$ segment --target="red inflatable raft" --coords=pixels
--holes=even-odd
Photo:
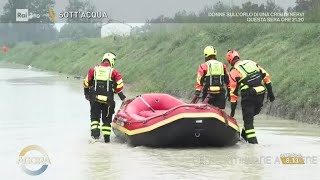
[[[122,107],[115,116],[112,125],[113,131],[116,136],[126,141],[133,146],[169,147],[172,146],[230,146],[236,144],[239,140],[239,127],[236,121],[231,117],[227,115],[222,111],[210,105],[204,104],[187,104],[176,98],[166,94],[144,94],[132,100]]]

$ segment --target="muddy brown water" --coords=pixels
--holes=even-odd
[[[120,142],[112,135],[112,142],[108,144],[99,143],[89,144],[89,105],[83,96],[81,80],[70,78],[52,73],[36,71],[24,67],[0,65],[0,107],[1,111],[0,130],[0,139],[1,145],[0,149],[1,179],[299,179],[303,178],[312,179],[320,179],[320,135],[319,126],[300,123],[296,121],[281,119],[264,115],[259,115],[255,122],[259,145],[252,145],[241,142],[232,147],[224,148],[187,148],[181,149],[166,148],[158,149],[143,147],[131,147],[124,143]],[[24,173],[18,163],[19,154],[23,148],[33,144],[41,146],[49,156],[51,162],[46,171],[37,176],[31,176]],[[303,157],[304,164],[283,164],[280,160],[280,156],[286,153]],[[242,126],[241,117],[238,110],[236,117]],[[29,168],[35,170],[40,167],[32,164]],[[117,108],[121,105],[118,99]],[[37,153],[30,151],[31,155]]]

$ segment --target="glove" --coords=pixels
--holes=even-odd
[[[267,99],[271,101],[269,102],[273,102],[275,99],[275,98],[272,92],[270,94],[268,91]]]
[[[196,102],[198,98],[198,96],[196,95],[194,95],[190,103],[191,104],[196,104]]]
[[[271,101],[269,102],[273,102],[275,99],[272,89],[272,87],[271,83],[267,83],[269,84],[266,84],[267,92],[267,99]]]
[[[118,93],[119,98],[123,101],[127,98],[126,97],[123,93],[124,92],[119,92],[121,93]]]
[[[230,116],[233,117],[234,117],[237,104],[237,102],[231,102],[231,111]]]
[[[196,90],[194,94],[196,96],[200,96],[200,93],[202,93],[198,90]]]
[[[196,90],[192,99],[190,103],[191,104],[196,104],[201,93],[201,91],[197,90]]]
[[[227,91],[226,98],[229,102],[230,100],[230,88],[227,88]]]
[[[84,95],[88,95],[90,93],[90,89],[88,88],[84,88]]]
[[[90,95],[88,94],[86,94],[85,97],[86,100],[90,101]]]

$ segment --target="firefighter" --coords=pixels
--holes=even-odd
[[[267,89],[267,97],[272,103],[275,99],[274,94],[273,94],[270,76],[263,68],[253,61],[249,60],[240,60],[240,57],[237,51],[233,50],[227,50],[226,58],[232,67],[230,71],[230,90],[231,108],[231,112],[230,116],[234,116],[237,104],[238,96],[238,89],[241,93],[241,103],[244,125],[241,135],[246,141],[252,144],[258,144],[253,123],[255,115],[259,114],[263,105],[264,98],[266,89]]]
[[[194,99],[200,95],[201,91],[203,95],[201,100],[204,101],[208,97],[208,104],[212,105],[221,109],[225,109],[226,99],[226,95],[225,97],[226,91],[224,87],[225,85],[228,91],[227,96],[229,93],[229,76],[228,69],[226,65],[218,61],[216,57],[217,53],[216,49],[212,46],[207,46],[204,50],[205,63],[202,63],[198,68],[198,72],[196,82],[196,90],[194,94]]]
[[[126,97],[122,92],[124,85],[121,74],[115,69],[113,67],[115,63],[116,57],[115,53],[109,52],[111,53],[105,53],[102,59],[102,63],[97,66],[91,68],[83,82],[85,98],[90,101],[91,111],[90,109],[91,123],[91,135],[93,139],[99,139],[100,137],[100,128],[103,135],[105,143],[111,142],[110,141],[111,126],[110,126],[114,112],[115,107],[114,94],[118,94],[119,98],[124,102]],[[102,124],[101,129],[100,126],[100,118],[102,115]]]

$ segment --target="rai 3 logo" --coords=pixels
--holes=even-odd
[[[28,22],[30,18],[31,19],[36,18],[40,18],[40,14],[31,13],[30,14],[28,9],[16,9],[16,22]]]

